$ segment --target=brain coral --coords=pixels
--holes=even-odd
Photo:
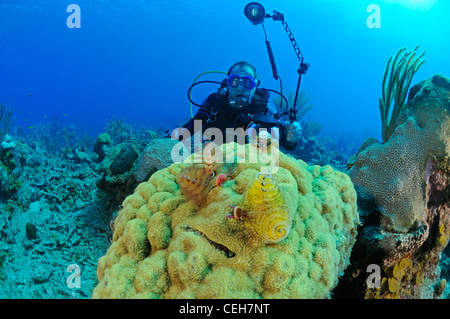
[[[202,187],[203,200],[198,200],[198,192],[187,192],[188,168],[198,164],[176,163],[153,174],[148,181],[140,184],[132,195],[126,198],[116,220],[113,241],[105,256],[99,258],[97,273],[99,282],[93,293],[93,298],[328,298],[339,277],[348,265],[350,253],[355,241],[356,231],[359,219],[356,207],[356,193],[348,176],[328,166],[310,166],[280,152],[278,169],[270,174],[261,174],[262,163],[247,163],[239,160],[231,164],[212,166],[204,170],[206,176],[201,181],[189,179],[192,187]],[[261,236],[266,233],[264,221],[260,226],[255,226],[264,212],[271,213],[273,209],[287,227],[274,228],[276,238]],[[240,158],[256,150],[256,146],[247,145],[236,155]],[[228,179],[215,184],[214,176],[222,176],[224,171]],[[237,207],[242,207],[241,215],[237,212],[238,219],[233,214]],[[194,176],[198,176],[198,169],[193,169]]]

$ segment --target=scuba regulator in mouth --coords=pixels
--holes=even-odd
[[[236,99],[229,101],[231,107],[235,108],[236,109],[242,109],[249,104],[249,101],[244,96],[240,95],[236,97]]]

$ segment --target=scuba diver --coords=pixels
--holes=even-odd
[[[218,92],[211,94],[207,98],[202,104],[194,117],[193,117],[178,130],[178,135],[169,131],[165,133],[165,137],[172,137],[172,139],[179,139],[179,135],[183,135],[183,130],[188,130],[191,136],[198,132],[194,129],[196,120],[201,120],[202,142],[209,139],[202,134],[209,128],[216,128],[224,133],[229,129],[243,128],[244,131],[255,129],[257,133],[262,127],[268,132],[272,132],[272,138],[277,138],[280,145],[288,151],[294,150],[301,135],[301,128],[298,122],[283,121],[275,116],[277,111],[268,103],[270,93],[265,88],[258,88],[260,83],[255,67],[243,60],[232,65],[227,72],[227,78],[223,80]],[[250,142],[247,135],[246,143]],[[218,141],[214,140],[217,145]]]

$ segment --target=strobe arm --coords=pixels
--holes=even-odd
[[[292,32],[287,23],[284,19],[284,15],[279,12],[275,10],[274,9],[274,14],[272,17],[274,21],[281,21],[284,28],[292,45],[297,56],[297,57],[302,64],[303,62],[303,56],[297,43]]]
[[[272,19],[275,21],[281,21],[284,28],[293,47],[298,59],[300,62],[300,67],[297,71],[299,75],[297,84],[295,97],[293,105],[289,111],[289,120],[291,124],[296,120],[297,114],[297,108],[296,108],[301,80],[301,76],[306,73],[309,67],[309,63],[304,63],[304,59],[299,47],[294,37],[292,32],[287,23],[284,19],[284,15],[274,9]]]

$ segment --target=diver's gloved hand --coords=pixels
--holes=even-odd
[[[294,121],[293,123],[290,123],[290,121],[286,121],[284,124],[286,137],[286,141],[289,143],[294,144],[292,143],[297,143],[301,135],[302,131],[301,127],[299,122]]]

